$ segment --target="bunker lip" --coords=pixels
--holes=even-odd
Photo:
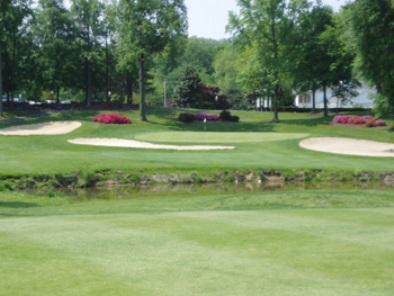
[[[0,129],[0,135],[20,136],[43,135],[58,135],[67,134],[73,131],[81,126],[81,123],[77,121],[56,121],[36,124],[22,125],[14,126],[6,128]]]
[[[83,145],[101,146],[108,147],[138,148],[143,149],[154,149],[175,150],[180,151],[187,150],[192,151],[215,150],[230,150],[236,148],[233,146],[224,146],[202,145],[173,145],[157,144],[126,139],[112,138],[77,138],[68,140],[69,143]]]
[[[299,144],[302,148],[315,151],[339,154],[360,156],[381,157],[394,157],[394,143],[386,143],[367,140],[363,140],[347,138],[333,137],[314,137],[303,140]]]

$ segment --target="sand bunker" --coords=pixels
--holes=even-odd
[[[365,156],[384,157],[394,157],[394,144],[371,141],[346,138],[328,137],[316,137],[303,140],[300,142],[300,146],[306,149],[323,152],[333,153],[349,155]]]
[[[132,148],[155,149],[178,150],[178,151],[185,150],[192,150],[196,151],[207,150],[225,150],[234,149],[234,146],[222,146],[200,145],[169,145],[155,144],[151,143],[132,140],[113,138],[76,138],[67,141],[72,144],[89,145],[97,146],[116,147]]]
[[[18,136],[41,135],[56,135],[67,134],[80,127],[82,123],[75,121],[61,121],[59,122],[50,122],[37,124],[23,125],[16,126],[0,129],[0,135],[14,135]]]

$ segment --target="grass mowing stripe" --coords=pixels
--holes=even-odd
[[[68,295],[133,295],[137,296],[147,295],[138,292],[138,290],[134,289],[130,282],[125,281],[121,278],[117,277],[116,273],[111,274],[104,269],[94,265],[86,261],[77,259],[61,249],[55,249],[50,247],[44,242],[37,242],[20,235],[9,233],[0,232],[0,256],[1,260],[0,269],[0,295],[17,296],[22,295],[26,296],[47,295],[55,296]]]
[[[240,143],[263,142],[280,141],[290,139],[300,139],[310,136],[306,133],[272,133],[266,132],[262,133],[244,132],[176,132],[168,132],[137,134],[134,139],[145,141],[161,142],[172,143]]]
[[[294,230],[299,218],[286,215],[293,210],[276,210],[272,211],[199,212],[155,214],[107,215],[5,219],[1,221],[8,230],[66,253],[79,260],[91,262],[93,266],[99,266],[117,277],[123,277],[138,283],[140,288],[152,295],[260,295],[265,292],[274,295],[353,295],[389,295],[393,288],[391,271],[393,267],[393,252],[384,252],[356,244],[339,241],[324,237],[317,237],[305,229],[305,233]],[[327,222],[325,227],[333,231],[338,227]],[[244,225],[237,225],[240,221],[244,221]],[[328,209],[326,215],[332,215]]]

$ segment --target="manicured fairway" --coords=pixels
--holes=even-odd
[[[149,133],[140,135],[136,135],[135,139],[146,141],[152,141],[176,143],[184,142],[201,143],[236,143],[265,142],[304,138],[309,136],[309,134],[301,133],[258,133],[248,132],[244,133],[238,132],[199,132],[162,132],[160,133]]]
[[[95,172],[105,170],[123,171],[132,174],[172,173],[177,171],[202,173],[222,170],[271,170],[301,170],[358,171],[392,171],[394,160],[381,157],[346,156],[302,149],[299,144],[302,139],[312,137],[340,137],[394,143],[394,135],[391,130],[390,126],[371,129],[360,127],[349,127],[330,124],[332,117],[297,113],[282,113],[280,122],[276,123],[272,122],[272,114],[268,112],[240,111],[235,112],[241,119],[239,123],[223,122],[198,122],[186,124],[176,120],[178,113],[192,110],[165,108],[150,109],[148,122],[139,122],[137,112],[127,111],[121,113],[133,119],[133,125],[109,125],[96,123],[91,119],[100,112],[60,112],[37,119],[31,118],[19,123],[43,123],[61,121],[81,122],[82,126],[66,135],[18,136],[0,136],[0,176],[36,175],[47,174],[68,174],[81,171]],[[183,145],[207,145],[234,146],[235,149],[223,151],[172,151],[126,148],[90,146],[70,144],[68,140],[76,138],[114,138],[136,140],[162,144]],[[1,123],[0,128],[17,124]],[[388,121],[391,126],[393,121]]]
[[[280,193],[226,193],[206,195],[154,194],[144,197],[137,196],[124,200],[97,200],[75,203],[59,198],[40,198],[0,195],[0,290],[2,295],[223,295],[347,295],[394,295],[394,200],[389,191],[346,192],[312,191]]]

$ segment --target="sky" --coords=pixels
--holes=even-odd
[[[228,23],[228,17],[229,11],[239,12],[236,4],[237,0],[184,0],[188,10],[189,36],[194,36],[215,39],[221,39],[231,37],[231,36],[225,33],[225,28]],[[334,11],[338,11],[341,5],[343,5],[348,1],[344,0],[323,0],[323,3],[333,7]]]
[[[238,12],[237,0],[184,0],[188,11],[189,37],[194,36],[213,39],[222,39],[231,37],[230,35],[225,33],[225,28],[228,22],[229,11]],[[345,4],[348,0],[323,0],[323,3],[333,7],[337,12],[341,5]],[[65,5],[69,7],[70,0],[65,0]]]

